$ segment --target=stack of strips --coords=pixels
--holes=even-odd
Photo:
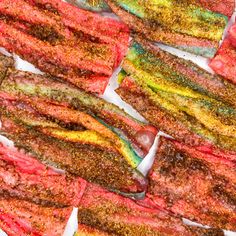
[[[235,86],[219,77],[206,72],[191,62],[179,58],[150,45],[143,40],[137,39],[130,49],[122,65],[122,70],[119,75],[120,86],[117,90],[118,94],[138,111],[153,125],[175,138],[175,140],[161,137],[154,165],[149,176],[150,182],[148,186],[147,198],[143,202],[145,206],[161,208],[165,209],[178,216],[187,218],[202,224],[235,231],[235,208],[236,204],[235,199],[235,179],[236,175],[235,168],[236,155],[235,151],[236,109],[236,97]]]
[[[161,137],[160,143],[156,157],[150,176],[150,183],[147,195],[157,206],[164,208],[177,215],[205,225],[208,225],[213,227],[226,229],[234,231],[236,230],[235,222],[236,218],[235,209],[235,182],[236,184],[235,161],[227,160],[210,153],[209,154],[203,153],[189,146],[176,141],[172,139]]]
[[[125,59],[122,65],[123,71],[120,72],[120,86],[117,90],[118,94],[138,111],[152,124],[176,139],[187,144],[195,147],[204,152],[209,152],[220,153],[230,159],[235,160],[236,142],[235,132],[236,128],[236,91],[234,85],[223,80],[221,77],[215,76],[203,70],[191,62],[176,57],[158,48],[152,47],[141,40],[141,43],[134,42]],[[224,148],[224,151],[219,150]]]
[[[114,194],[91,184],[88,185],[80,202],[78,213],[78,218],[79,224],[90,226],[97,229],[102,232],[106,232],[110,235],[135,236],[139,235],[142,236],[155,236],[164,235],[169,236],[174,235],[179,236],[183,235],[188,236],[198,236],[211,235],[220,236],[224,234],[221,230],[213,229],[205,229],[198,227],[184,225],[181,219],[175,217],[163,208],[147,205],[142,205],[143,202],[134,202],[133,200]],[[81,228],[82,232],[83,228]]]
[[[140,193],[146,190],[146,179],[136,168],[153,143],[157,131],[154,127],[140,123],[129,116],[117,107],[91,95],[45,76],[41,76],[15,70],[12,66],[13,62],[12,58],[1,56],[1,70],[2,82],[0,90],[1,118],[2,124],[1,133],[13,140],[17,146],[31,152],[32,156],[1,146],[0,151],[2,163],[1,187],[2,191],[0,209],[2,213],[0,220],[2,228],[11,236],[19,232],[23,235],[62,235],[72,206],[79,207],[78,218],[79,224],[84,226],[80,230],[99,234],[136,236],[137,234],[154,236],[162,235],[203,235],[212,234],[218,236],[224,235],[221,230],[213,229],[207,230],[186,225],[170,211],[165,210],[150,199],[135,201],[108,191],[101,187],[88,182],[93,182],[113,191],[120,193],[126,196],[143,197]],[[38,159],[66,170],[66,175],[40,163]],[[148,140],[145,146],[142,140]],[[120,134],[125,135],[123,139]]]
[[[12,68],[6,68],[7,65],[12,64],[12,59],[2,56],[2,83],[0,87],[0,107],[2,126],[0,132],[15,142],[15,144],[34,153],[41,160],[49,164],[53,164],[57,167],[64,169],[89,181],[94,182],[115,191],[135,194],[141,193],[145,190],[146,182],[144,176],[136,169],[152,145],[156,135],[157,131],[154,127],[141,123],[130,116],[116,106],[97,97],[60,82],[52,80],[48,77],[33,74],[15,70]],[[145,144],[142,140],[146,140]]]
[[[218,236],[224,235],[222,231],[213,229],[206,230],[201,228],[184,225],[181,220],[171,215],[163,209],[144,207],[130,199],[112,193],[98,186],[91,184],[80,178],[76,177],[69,177],[43,165],[35,160],[35,156],[30,156],[18,151],[0,145],[1,162],[8,166],[6,171],[2,172],[1,177],[1,183],[3,187],[4,195],[1,195],[0,204],[0,227],[7,232],[9,236],[21,235],[44,236],[42,235],[58,236],[62,234],[72,209],[69,205],[75,206],[79,208],[78,218],[79,222],[79,227],[78,236],[87,235],[128,235],[132,236],[141,235],[157,236],[161,234],[166,235],[179,235],[194,236],[211,234]]]
[[[191,1],[186,0],[185,1],[181,1],[191,4],[195,4],[199,6],[203,7],[211,11],[219,13],[225,15],[230,18],[231,17],[234,10],[235,4],[234,0],[189,0]],[[72,4],[88,9],[95,11],[110,11],[109,7],[106,3],[107,1],[109,5],[109,1],[105,0],[66,0]],[[121,0],[120,3],[125,4],[126,1]],[[140,4],[144,3],[140,1],[136,4]],[[155,1],[160,3],[162,1]],[[115,1],[113,2],[117,2],[119,1]],[[132,1],[133,0],[129,1],[132,2]]]
[[[204,0],[191,0],[179,1],[169,0],[165,1],[159,0],[155,1],[143,0],[139,1],[133,0],[106,0],[102,1],[78,0],[69,0],[70,3],[97,11],[109,11],[109,7],[116,14],[136,33],[151,41],[163,43],[195,54],[210,58],[214,57],[218,47],[229,18],[232,16],[235,8],[235,0],[216,0],[218,1],[212,0],[208,1]]]
[[[206,57],[213,57],[216,52],[228,21],[228,16],[232,15],[235,5],[234,1],[227,1],[223,7],[214,1],[209,1],[211,2],[192,0],[182,1],[168,0],[164,1],[160,0],[156,1],[148,0],[143,0],[139,1],[133,0],[107,0],[108,4],[115,13],[136,33],[151,41],[163,43],[192,53]],[[211,10],[218,10],[219,14]],[[212,7],[213,3],[218,7]],[[226,3],[228,7],[225,7]]]
[[[9,236],[18,235],[30,235],[35,236],[46,235],[55,236],[62,235],[72,210],[72,206],[77,206],[79,203],[86,186],[86,181],[82,179],[78,178],[67,177],[63,174],[58,173],[53,169],[42,164],[33,157],[25,154],[16,150],[12,150],[0,144],[0,155],[1,171],[0,182],[1,186],[0,209],[0,226]]]
[[[224,236],[223,229],[236,231],[236,89],[232,82],[236,83],[236,25],[232,26],[226,39],[218,50],[224,31],[235,7],[234,0],[181,0],[104,0],[91,1],[83,0],[67,0],[69,2],[100,13],[93,13],[59,0],[1,0],[0,5],[0,46],[30,62],[44,73],[38,74],[16,70],[13,57],[0,54],[0,115],[1,121],[0,134],[14,142],[15,149],[0,143],[0,228],[10,236],[62,236],[73,208],[77,208],[78,229],[74,236]],[[118,75],[119,85],[116,91],[121,98],[139,112],[147,120],[139,121],[117,106],[97,96],[103,94],[114,71],[121,63],[121,69]],[[159,42],[202,56],[212,58],[210,65],[220,75],[213,75],[191,62],[177,57],[160,49],[152,42]],[[168,136],[160,136],[153,166],[146,176],[141,171],[140,165],[154,144],[158,131],[164,131]],[[125,23],[103,16],[101,11],[113,11]],[[207,228],[186,224],[183,218],[208,226]],[[129,27],[134,37],[130,42]]]
[[[88,91],[99,93],[103,93],[107,85],[108,81],[114,70],[119,64],[126,52],[129,38],[129,29],[124,24],[109,18],[104,18],[95,14],[72,6],[59,0],[53,0],[49,1],[45,0],[36,1],[20,0],[5,0],[0,2],[0,12],[1,16],[0,23],[0,46],[4,47],[10,51],[16,53],[26,60],[33,64],[43,71],[69,82]]]

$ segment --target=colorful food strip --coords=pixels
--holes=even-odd
[[[146,182],[144,178],[139,172],[132,168],[120,154],[91,146],[85,145],[76,145],[73,143],[65,141],[62,139],[46,135],[40,130],[41,126],[39,125],[38,129],[32,125],[35,121],[37,127],[37,122],[33,119],[32,124],[28,124],[25,120],[21,118],[22,113],[14,112],[14,113],[2,106],[1,109],[1,117],[2,123],[1,134],[2,134],[15,142],[16,146],[20,147],[34,154],[35,157],[44,162],[65,170],[70,173],[77,175],[91,182],[94,182],[113,190],[131,193],[138,193],[144,191]]]
[[[131,165],[136,166],[140,163],[140,157],[144,157],[148,152],[154,141],[157,131],[154,127],[147,125],[136,120],[130,116],[121,109],[113,104],[109,103],[104,100],[68,85],[62,82],[55,81],[47,77],[21,71],[11,71],[4,79],[0,88],[3,98],[8,94],[13,99],[27,103],[42,115],[50,117],[69,126],[71,124],[78,126],[83,127],[100,136],[106,143],[110,141],[110,145],[127,158]],[[3,57],[2,60],[9,60],[9,58]],[[5,70],[3,65],[2,70]]]
[[[186,3],[193,4],[204,7],[205,8],[211,11],[220,13],[229,17],[231,17],[234,11],[235,7],[235,1],[233,0],[216,0],[218,1],[212,0],[188,0],[190,1],[185,1]],[[67,2],[71,3],[83,8],[95,11],[109,11],[109,8],[105,2],[107,1],[105,0],[67,0]],[[120,3],[124,2],[126,2],[121,0]]]
[[[234,87],[219,77],[211,75],[190,62],[179,59],[159,49],[155,50],[149,47],[143,46],[135,42],[129,51],[122,65],[123,70],[120,74],[120,78],[121,84],[117,91],[121,98],[131,105],[138,111],[152,124],[176,139],[191,146],[195,146],[201,149],[225,149],[225,153],[235,160],[236,142],[234,133],[236,128],[235,91]]]
[[[168,138],[162,137],[159,146],[154,165],[150,174],[150,184],[148,190],[148,197],[154,201],[158,205],[178,215],[205,225],[208,225],[213,227],[226,229],[235,231],[235,222],[236,218],[235,209],[236,205],[235,196],[235,185],[236,177],[235,166],[227,162],[227,160],[217,158],[213,155],[209,154],[207,155],[196,150],[195,149]]]
[[[216,73],[222,76],[226,79],[235,84],[236,84],[236,69],[235,65],[236,61],[236,24],[235,24],[230,28],[228,37],[224,40],[221,46],[216,55],[211,61],[209,65]]]
[[[95,119],[88,116],[84,123],[87,122],[86,124],[93,125],[91,130],[91,128],[84,130],[84,126],[80,126],[80,124],[76,127],[76,125],[68,128],[64,127],[64,124],[61,125],[56,123],[48,121],[42,116],[37,114],[36,111],[30,110],[35,108],[31,106],[27,106],[27,103],[20,101],[0,101],[2,110],[6,110],[13,114],[16,118],[18,114],[22,114],[20,120],[27,125],[28,125],[46,135],[66,141],[77,144],[86,145],[91,145],[98,148],[105,150],[109,150],[114,153],[118,154],[123,155],[126,160],[135,168],[140,162],[140,158],[132,149],[127,142],[121,139],[114,133],[109,129],[105,127]],[[52,118],[57,119],[56,115],[60,112],[65,112],[68,110],[69,116],[71,112],[77,119],[77,112],[74,112],[67,108],[63,109],[65,107],[60,108],[60,105],[49,104],[44,101],[42,103],[39,99],[40,104],[37,104],[37,106],[41,105],[45,108],[49,109],[49,111],[55,111],[56,109],[61,109],[55,114]],[[113,139],[118,146],[116,146],[112,143]],[[109,136],[111,136],[111,141],[109,141]],[[18,100],[16,96],[14,100]],[[6,95],[4,94],[4,100]],[[24,100],[27,102],[29,100]],[[82,115],[78,116],[79,117],[83,115],[83,112]],[[74,128],[77,128],[75,131]],[[86,112],[85,117],[86,119]]]
[[[25,201],[12,198],[0,198],[0,228],[6,232],[10,236],[16,236],[14,235],[23,236],[27,235],[34,236],[59,236],[63,235],[66,225],[72,211],[72,207],[61,208],[41,206]]]
[[[227,37],[217,53],[222,36],[235,7],[235,0],[183,0],[103,0],[1,0],[0,5],[0,46],[33,64],[45,74],[39,75],[15,69],[13,58],[0,54],[0,134],[14,142],[15,147],[11,148],[0,143],[0,228],[10,236],[62,236],[73,207],[78,207],[78,230],[73,236],[224,236],[223,229],[236,231],[236,108],[235,71],[236,25],[231,26]],[[134,107],[150,124],[136,120],[119,107],[98,97],[94,93],[103,95],[110,77],[122,61],[122,69],[118,76],[120,85],[117,92],[123,100]],[[210,65],[218,75],[212,75],[191,62],[177,57],[154,46],[153,42],[157,42],[212,59]],[[139,170],[139,166],[150,150],[160,129],[170,136],[160,136],[154,164],[146,177]],[[114,20],[101,12],[112,10],[124,23]],[[185,224],[184,218],[213,228],[206,228]],[[130,43],[129,27],[133,31],[134,40]],[[100,12],[94,13],[87,10]]]
[[[99,93],[103,93],[107,85],[108,81],[114,70],[122,59],[128,47],[129,31],[125,25],[112,19],[102,17],[93,13],[77,8],[60,0],[53,0],[49,1],[45,0],[38,1],[16,0],[13,1],[5,0],[0,2],[0,13],[2,17],[0,21],[0,45],[10,51],[16,53],[26,60],[30,62],[43,71],[69,82],[87,91]]]
[[[157,199],[152,195],[154,202],[147,199],[136,203],[132,200],[122,197],[91,184],[87,184],[83,181],[83,192],[79,191],[76,197],[76,189],[71,194],[80,200],[72,203],[79,207],[79,230],[76,235],[82,236],[85,235],[128,235],[136,235],[140,231],[142,235],[158,235],[161,233],[164,235],[173,235],[173,231],[178,235],[223,235],[222,231],[212,229],[206,230],[199,228],[186,226],[178,219],[172,216],[171,213],[155,205],[159,203]],[[37,201],[36,198],[43,198],[43,192],[38,192],[39,197],[33,196],[29,188],[24,188],[25,192],[29,193],[28,201],[22,200],[21,196],[12,194],[10,199],[8,195],[1,195],[0,202],[0,226],[9,236],[17,234],[18,235],[61,235],[64,230],[66,222],[72,209],[70,208],[56,208],[58,205],[58,199],[54,198],[53,206],[47,202]],[[45,183],[50,184],[50,194],[56,196],[58,192],[57,189],[63,185],[63,179],[58,179],[52,183],[52,179],[62,175],[57,173],[50,168],[47,168],[31,157],[3,146],[2,145],[0,151],[5,161],[17,166],[17,173],[11,173],[14,177],[7,176],[7,172],[3,173],[12,183],[17,174],[22,177],[26,178],[25,180],[19,179],[20,185],[16,187],[18,190],[27,181],[32,182],[31,185],[41,186]],[[155,175],[151,173],[151,187],[156,189]],[[49,175],[47,181],[41,175],[43,172]],[[21,174],[26,172],[32,174],[27,177]],[[35,177],[36,171],[39,179],[35,182]],[[65,197],[65,193],[61,192],[62,195],[57,197]],[[12,168],[7,167],[8,174]],[[53,229],[48,225],[53,223]],[[178,146],[178,142],[172,141],[174,143]],[[36,200],[38,205],[32,203]],[[12,184],[11,189],[16,188]],[[187,149],[184,145],[182,149]],[[43,190],[40,187],[38,191]]]
[[[50,167],[47,167],[31,156],[15,150],[13,150],[0,144],[0,167],[1,171],[0,178],[1,194],[7,198],[10,197],[9,196],[34,202],[34,203],[48,206],[48,205],[64,207],[65,206],[76,206],[78,205],[86,185],[86,181],[82,179],[78,178],[67,177],[63,174],[58,173]]]
[[[161,208],[149,208],[137,204],[132,200],[109,192],[101,188],[91,184],[89,184],[80,202],[78,213],[78,217],[79,225],[82,224],[92,227],[98,230],[104,231],[104,234],[98,233],[94,235],[106,235],[105,232],[109,235],[115,235],[126,236],[124,235],[134,236],[141,235],[139,236],[178,235],[206,235],[211,232],[214,235],[223,235],[222,230],[206,230],[195,227],[193,228],[183,224],[181,220],[170,215],[166,211]]]
[[[212,58],[215,54],[219,45],[219,43],[223,36],[224,30],[227,24],[228,18],[224,15],[210,11],[194,1],[180,1],[168,0],[164,1],[160,0],[156,1],[148,0],[134,1],[136,0],[107,0],[108,5],[111,7],[112,11],[118,15],[133,31],[149,40],[162,43],[202,56]]]
[[[5,161],[13,165],[17,166],[17,173],[10,173],[10,166],[7,167],[8,173],[3,171],[2,176],[6,176],[8,183],[11,179],[11,186],[12,190],[21,189],[28,193],[27,201],[23,201],[20,195],[11,194],[11,199],[7,194],[1,195],[0,202],[0,227],[10,236],[19,233],[16,235],[62,235],[67,220],[72,209],[70,208],[58,208],[58,197],[65,197],[64,193],[71,194],[76,200],[72,204],[79,207],[79,230],[76,235],[128,235],[135,235],[139,232],[143,235],[158,235],[161,233],[164,235],[173,235],[173,231],[178,235],[214,235],[223,235],[222,231],[212,229],[206,230],[199,228],[186,226],[178,219],[174,217],[167,211],[156,207],[156,205],[148,200],[140,201],[138,205],[132,200],[107,191],[95,185],[89,184],[82,180],[80,182],[83,191],[76,189],[68,192],[68,188],[61,190],[61,196],[51,197],[58,193],[58,188],[62,187],[63,183],[63,179],[57,178],[57,181],[53,182],[51,180],[63,174],[58,174],[50,168],[47,168],[31,157],[3,146],[2,145],[0,151]],[[39,187],[46,183],[50,189],[48,193],[51,196],[50,200],[56,200],[50,203],[36,200],[44,198],[42,188]],[[38,196],[33,195],[30,188],[22,186],[26,181],[38,188]],[[20,186],[13,186],[13,182],[17,175],[25,179],[19,179]],[[48,179],[42,178],[42,172],[48,175]],[[50,223],[55,225],[52,230]],[[37,182],[35,177],[36,173],[38,177]],[[29,176],[22,175],[27,172]],[[37,221],[36,215],[39,219]]]
[[[140,163],[142,159],[132,147],[131,143],[133,139],[137,139],[137,144],[142,143],[142,137],[146,139],[150,137],[149,141],[154,141],[157,131],[156,129],[137,121],[129,116],[117,107],[103,100],[62,83],[50,79],[45,76],[38,76],[31,73],[17,71],[12,68],[10,68],[2,82],[0,90],[0,108],[2,125],[1,129],[1,133],[14,141],[16,145],[32,153],[38,159],[50,165],[63,169],[88,181],[94,182],[114,191],[121,192],[128,194],[138,194],[143,192],[146,188],[146,181],[144,177],[136,168]],[[121,131],[132,130],[133,133],[126,132],[130,138],[130,141],[117,130],[120,126]],[[149,142],[145,146],[141,146],[136,150],[143,150],[147,152],[151,146]],[[103,116],[106,118],[112,117],[109,124],[105,124],[106,120],[100,120]],[[5,71],[4,64],[2,61],[2,70]],[[5,64],[9,63],[10,57]],[[4,61],[5,57],[0,58]]]

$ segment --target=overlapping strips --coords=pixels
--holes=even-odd
[[[129,29],[124,24],[109,18],[104,18],[100,16],[81,9],[76,8],[59,0],[48,1],[46,0],[39,1],[15,0],[14,1],[6,0],[0,2],[0,12],[1,16],[0,25],[0,45],[11,51],[16,53],[36,66],[43,71],[69,82],[88,91],[99,93],[103,93],[107,85],[109,78],[122,59],[127,49],[129,37]]]

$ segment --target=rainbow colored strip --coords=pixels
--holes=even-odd
[[[129,27],[149,40],[162,43],[199,55],[212,58],[215,54],[219,45],[219,41],[222,39],[223,33],[228,21],[227,16],[217,13],[211,11],[202,7],[197,4],[184,1],[179,2],[172,0],[154,0],[156,1],[148,0],[139,1],[133,0],[107,0],[108,3],[111,8]]]
[[[201,69],[193,63],[178,58],[159,49],[155,50],[147,46],[142,46],[138,43],[134,43],[127,55],[122,65],[123,71],[119,75],[121,83],[120,87],[117,91],[124,100],[132,105],[152,124],[179,140],[195,146],[202,145],[209,146],[213,144],[221,148],[233,151],[236,151],[236,109],[235,90],[233,85],[225,81],[220,77],[212,75]]]

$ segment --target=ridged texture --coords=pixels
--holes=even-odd
[[[112,132],[107,128],[102,125],[96,120],[91,117],[86,117],[86,113],[78,114],[78,112],[74,112],[59,105],[52,104],[48,104],[44,101],[36,100],[41,104],[37,103],[36,107],[41,106],[49,111],[54,111],[53,115],[54,114],[62,114],[64,112],[68,112],[69,115],[74,115],[75,118],[80,117],[84,115],[84,120],[81,119],[82,125],[74,125],[74,129],[70,129],[59,125],[57,123],[51,122],[47,120],[36,112],[33,109],[31,101],[25,99],[24,102],[20,101],[16,98],[14,99],[19,101],[6,101],[5,94],[4,95],[4,100],[0,100],[1,108],[12,114],[16,117],[21,116],[19,119],[25,124],[37,130],[46,135],[65,141],[79,145],[90,145],[92,149],[97,148],[105,151],[109,151],[121,155],[134,169],[139,164],[141,160],[139,156],[132,150],[127,142],[119,138],[116,134]],[[89,124],[84,128],[83,123]],[[58,112],[56,113],[54,109],[58,109]],[[51,116],[55,119],[59,118],[57,117]],[[28,106],[26,102],[31,103]],[[74,117],[70,117],[71,119]],[[62,118],[62,122],[64,121]]]
[[[109,103],[104,100],[63,83],[51,79],[44,76],[40,76],[29,73],[17,71],[9,73],[2,83],[0,88],[1,92],[6,93],[15,99],[26,103],[33,107],[37,112],[45,116],[53,118],[56,121],[69,125],[83,127],[82,129],[90,130],[94,135],[101,138],[105,143],[110,142],[110,145],[120,153],[125,156],[130,164],[135,167],[140,163],[140,156],[142,157],[146,155],[154,141],[157,131],[154,127],[142,123],[136,120],[119,108],[113,104]],[[89,140],[93,141],[91,135]],[[73,140],[79,142],[81,140]],[[3,97],[7,95],[4,93]]]
[[[35,65],[43,71],[60,78],[88,91],[99,93],[103,93],[110,77],[113,71],[121,61],[127,49],[129,37],[128,28],[123,24],[112,19],[102,17],[96,14],[75,7],[59,0],[37,0],[33,1],[21,0],[5,0],[0,2],[0,12],[2,16],[0,23],[0,45],[11,51],[20,55],[23,59],[27,60]]]
[[[0,194],[8,198],[9,196],[34,202],[34,203],[49,206],[57,206],[61,207],[66,206],[78,206],[81,197],[86,186],[86,182],[83,179],[71,177],[67,177],[63,174],[58,173],[53,169],[42,164],[33,157],[15,150],[12,150],[0,144],[0,183],[1,189]]]
[[[233,86],[220,78],[209,74],[192,63],[177,58],[164,52],[159,49],[155,51],[153,49],[134,43],[122,65],[123,70],[120,74],[121,85],[117,91],[124,100],[130,104],[144,116],[149,122],[175,138],[192,146],[205,146],[207,149],[214,145],[219,148],[229,150],[225,152],[235,152],[236,143],[235,134],[236,126],[235,91]]]
[[[139,1],[131,0],[107,0],[108,4],[115,13],[132,29],[137,33],[152,41],[156,41],[203,56],[212,58],[215,54],[219,45],[219,43],[222,38],[224,30],[227,24],[227,17],[218,13],[213,12],[201,7],[198,1],[197,5],[195,1],[187,0],[181,2],[173,0],[161,0],[151,1],[143,0]]]
[[[206,235],[223,235],[222,230],[206,230],[206,231],[196,227],[189,227],[183,224],[181,220],[168,214],[168,212],[159,208],[149,208],[137,204],[132,200],[109,192],[89,183],[80,203],[78,213],[78,218],[79,224],[83,224],[105,232],[111,235],[128,236],[154,236],[179,235],[183,236]]]
[[[150,174],[150,184],[148,190],[148,195],[155,203],[168,210],[178,215],[209,226],[236,231],[235,224],[236,216],[235,212],[236,206],[236,199],[235,190],[236,176],[235,165],[223,159],[219,159],[210,154],[207,155],[190,147],[173,140],[162,137],[159,146],[154,165]]]
[[[107,151],[87,145],[77,145],[55,138],[45,135],[40,131],[29,124],[26,124],[25,120],[21,119],[22,113],[16,113],[14,115],[11,111],[2,109],[1,110],[1,119],[2,123],[1,134],[2,134],[14,141],[17,146],[23,148],[36,156],[40,160],[44,162],[67,171],[71,173],[79,176],[89,181],[97,183],[105,187],[116,191],[120,191],[128,193],[138,193],[144,191],[146,183],[144,177],[129,165],[122,156],[116,153]]]
[[[212,59],[209,65],[216,73],[224,77],[233,83],[236,84],[236,66],[235,68],[236,60],[236,24],[235,24],[230,28],[228,36],[223,42],[215,57]]]
[[[72,207],[63,208],[47,207],[40,206],[29,202],[15,199],[11,198],[5,199],[0,197],[0,228],[4,230],[9,236],[23,236],[27,235],[34,236],[61,236],[65,229],[67,222],[72,211]]]
[[[11,67],[13,63],[12,59],[2,56],[0,60],[1,71],[5,72],[5,78],[2,78],[2,82],[0,88],[0,105],[2,125],[1,132],[14,141],[19,146],[35,154],[35,157],[47,163],[66,170],[87,180],[101,185],[114,191],[121,192],[128,194],[138,194],[143,192],[146,187],[146,181],[144,177],[136,168],[142,160],[137,153],[139,150],[142,156],[149,150],[155,138],[157,131],[154,127],[138,122],[116,106],[109,103],[97,97],[65,84],[51,79],[45,76],[38,76],[31,73],[18,71]],[[10,65],[8,71],[6,73],[6,67]]]

